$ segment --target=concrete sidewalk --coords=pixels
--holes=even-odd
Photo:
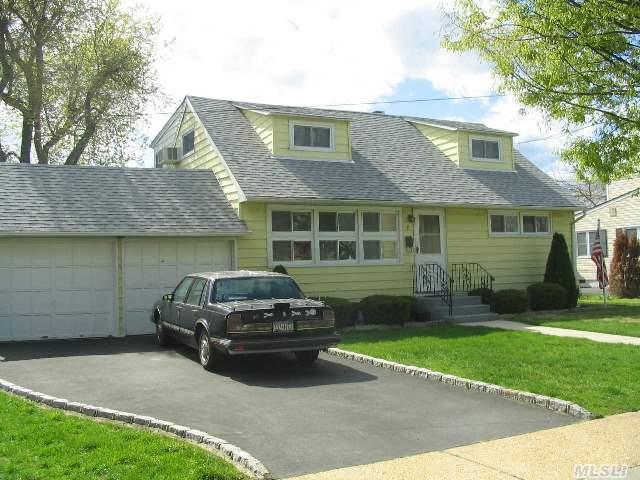
[[[504,320],[496,320],[492,321],[459,323],[459,325],[473,327],[486,327],[510,330],[525,331],[534,332],[553,336],[579,338],[605,343],[622,344],[636,345],[640,347],[640,337],[635,337],[618,335],[576,330],[570,329],[542,326],[531,325],[519,322]]]
[[[407,480],[454,479],[458,480],[505,479],[535,480],[574,479],[574,465],[579,464],[590,464],[599,469],[604,465],[627,465],[629,469],[626,477],[619,478],[640,479],[640,412],[634,412],[552,429],[507,438],[371,464],[334,470],[300,477],[291,480]]]

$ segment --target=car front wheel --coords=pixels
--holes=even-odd
[[[294,353],[298,362],[305,365],[309,365],[314,363],[317,359],[319,355],[319,350],[309,350],[305,351],[298,351]]]
[[[155,330],[156,340],[159,346],[163,347],[169,345],[170,339],[161,321],[158,320],[155,326]]]
[[[202,331],[199,337],[198,343],[199,359],[201,364],[204,369],[209,370],[213,368],[215,352],[212,349],[209,337],[206,331]]]

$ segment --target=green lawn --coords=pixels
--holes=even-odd
[[[530,324],[614,334],[640,337],[640,299],[631,299],[611,298],[607,299],[608,306],[604,308],[601,294],[581,297],[579,303],[581,307],[569,312],[562,312],[555,314],[538,315],[526,313],[513,316],[513,320]]]
[[[449,325],[427,328],[399,329],[359,332],[344,332],[341,348],[410,365],[418,366],[513,388],[556,397],[577,403],[596,414],[607,415],[640,409],[640,348],[636,346],[603,344],[585,340],[554,337],[534,333]]]
[[[40,407],[28,401],[0,392],[0,479],[54,480],[59,479],[132,479],[163,479],[226,480],[246,478],[230,464],[198,447],[177,439],[132,428],[106,423],[100,423]]]

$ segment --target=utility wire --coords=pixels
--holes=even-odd
[[[541,141],[565,135],[571,135],[591,127],[595,125],[589,124],[572,131],[566,132],[562,132],[555,134],[547,135],[549,136],[540,137],[516,143],[516,145],[520,145],[525,144]]]

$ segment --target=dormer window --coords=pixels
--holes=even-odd
[[[492,139],[470,138],[471,146],[472,160],[481,161],[501,161],[500,148],[500,142],[496,139]]]
[[[290,121],[290,149],[295,150],[330,151],[335,151],[334,132],[333,124],[310,122]]]

